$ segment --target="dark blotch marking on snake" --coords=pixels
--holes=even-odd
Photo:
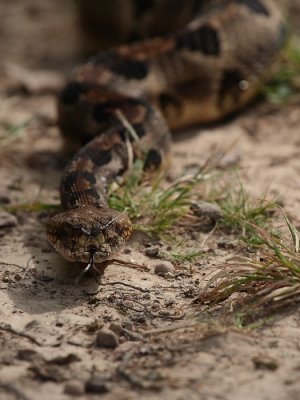
[[[106,150],[102,150],[97,147],[93,147],[89,146],[84,149],[84,157],[85,159],[89,159],[96,165],[94,166],[100,167],[107,164],[112,160],[112,156],[111,149]],[[75,161],[83,156],[79,153],[77,157],[75,155],[74,161]]]
[[[138,106],[142,106],[146,108],[148,113],[151,112],[151,108],[145,102],[143,99],[139,99],[125,98],[124,97],[120,99],[113,101],[107,101],[104,103],[99,103],[94,106],[93,112],[92,117],[93,115],[94,120],[100,123],[105,123],[118,124],[119,119],[114,114],[116,110],[121,110],[125,115],[131,123],[131,119],[136,112],[135,111]]]
[[[99,192],[97,192],[97,190],[93,188],[88,188],[83,191],[77,191],[76,193],[72,191],[68,193],[67,209],[68,208],[70,207],[75,208],[80,204],[80,199],[84,197],[90,199],[91,199],[92,204],[95,204],[96,201],[100,206],[101,202],[100,200],[101,200]],[[66,208],[66,203],[65,205],[63,200],[63,204]]]
[[[141,80],[145,78],[148,74],[149,70],[147,63],[142,61],[132,59],[124,57],[118,54],[116,50],[112,50],[105,53],[101,53],[95,57],[90,58],[90,62],[95,66],[104,67],[117,74],[127,79],[134,79]]]
[[[251,11],[253,11],[258,14],[261,14],[266,16],[270,16],[270,14],[266,7],[258,0],[234,0],[239,4],[244,5],[248,7]]]
[[[111,67],[112,71],[122,76],[127,79],[133,79],[140,80],[144,79],[147,75],[149,70],[146,62],[140,61],[123,58],[119,58]]]
[[[93,115],[94,120],[95,120],[100,123],[113,123],[116,119],[116,117],[112,114],[111,107],[108,103],[104,104],[96,104],[94,107],[92,117]]]
[[[155,149],[150,149],[147,154],[144,164],[144,170],[151,169],[155,168],[153,169],[159,168],[162,163],[162,156],[159,150]]]
[[[180,108],[181,104],[181,101],[175,96],[169,93],[163,92],[165,93],[160,94],[159,97],[159,105],[162,110],[164,110],[170,107]]]
[[[140,124],[133,124],[133,128],[136,133],[140,139],[141,138],[144,136],[145,136],[146,132],[145,125],[142,123],[138,123]]]
[[[219,93],[220,104],[222,104],[223,99],[229,94],[233,94],[237,96],[241,91],[240,87],[240,83],[244,78],[239,70],[235,69],[228,69],[223,72],[223,76],[221,82]]]
[[[185,48],[191,51],[200,51],[204,54],[208,55],[219,56],[221,51],[221,45],[219,37],[217,30],[208,25],[202,25],[200,28],[194,31],[190,30],[181,34],[177,37],[176,44],[177,48],[181,49]]]
[[[140,139],[144,136],[146,135],[147,131],[146,131],[144,123],[139,123],[135,124],[132,124],[132,127],[135,132]],[[120,131],[119,129],[119,134],[122,141],[125,142],[129,139],[131,142],[135,142],[135,138],[131,136],[133,135],[128,134],[128,133],[127,129],[121,129]]]
[[[78,179],[82,179],[86,180],[90,184],[95,184],[96,182],[95,174],[91,172],[84,170],[82,171],[73,171],[68,174],[64,179],[63,177],[63,183],[64,187],[67,191],[71,191],[72,188]]]
[[[81,83],[74,81],[76,82],[70,82],[65,88],[62,92],[59,99],[62,103],[66,104],[71,105],[77,102],[81,94],[87,93],[88,89],[88,88],[86,84]]]

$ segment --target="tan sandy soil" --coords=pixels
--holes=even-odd
[[[261,328],[245,331],[225,326],[216,318],[207,322],[199,315],[200,307],[190,304],[216,266],[239,251],[236,240],[221,233],[213,235],[199,231],[191,238],[189,245],[197,250],[203,242],[206,256],[191,265],[179,263],[165,277],[154,273],[154,267],[160,260],[145,255],[148,247],[160,248],[160,243],[153,243],[143,236],[135,236],[118,258],[145,264],[150,270],[144,271],[113,265],[108,268],[100,286],[91,277],[83,279],[77,287],[73,283],[81,268],[66,262],[50,248],[45,235],[46,212],[27,212],[20,210],[11,219],[12,228],[0,228],[0,400],[69,399],[76,395],[78,399],[92,399],[100,396],[104,399],[203,399],[207,400],[300,399],[299,373],[300,367],[300,315],[298,307],[284,310]],[[81,45],[75,7],[71,1],[51,1],[15,0],[0,3],[0,50],[1,54],[0,127],[2,132],[13,131],[9,137],[1,140],[0,201],[5,204],[59,203],[58,185],[65,160],[61,150],[62,144],[56,125],[55,96],[50,94],[22,94],[16,79],[26,73],[20,67],[39,72],[49,70],[55,72],[53,90],[60,84],[60,80],[80,58]],[[300,101],[296,98],[293,103],[284,105],[256,104],[226,123],[177,135],[175,139],[171,175],[194,163],[201,165],[216,148],[226,153],[227,163],[234,160],[240,168],[240,178],[253,197],[266,195],[270,198],[280,198],[296,226],[300,226],[299,206],[300,202],[299,180],[300,166]],[[109,336],[113,348],[102,348],[96,340],[98,329],[110,327],[118,333]],[[35,72],[31,78],[36,85],[37,76]],[[300,1],[293,1],[295,11]]]

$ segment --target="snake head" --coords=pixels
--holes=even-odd
[[[77,208],[68,210],[57,214],[49,219],[47,226],[47,237],[52,246],[67,260],[72,262],[89,263],[92,255],[94,264],[100,263],[106,260],[122,246],[129,237],[132,231],[132,225],[126,213],[114,210],[104,207],[99,207],[91,205],[82,205]]]

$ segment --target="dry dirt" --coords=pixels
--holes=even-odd
[[[207,256],[189,266],[182,263],[176,264],[171,272],[163,276],[154,273],[154,266],[160,260],[145,256],[150,240],[144,237],[134,237],[118,258],[146,264],[149,268],[146,272],[112,264],[107,270],[100,286],[92,278],[84,278],[77,287],[73,282],[81,269],[64,261],[50,248],[45,235],[46,212],[26,212],[19,210],[5,224],[1,213],[0,230],[0,304],[0,399],[38,400],[79,398],[128,399],[144,398],[225,400],[280,399],[295,400],[300,398],[300,312],[297,307],[284,310],[267,324],[255,330],[245,331],[223,326],[217,319],[204,322],[198,306],[192,306],[191,301],[217,264],[234,255],[238,250],[232,238],[200,232],[191,239],[191,246],[198,249],[203,242]],[[39,82],[45,83],[45,70],[51,70],[49,89],[55,90],[71,67],[79,61],[82,49],[75,8],[72,2],[55,0],[39,2],[32,0],[16,0],[0,3],[0,50],[1,54],[0,77],[0,134],[10,131],[9,137],[1,138],[0,201],[4,204],[58,203],[58,184],[65,160],[61,150],[62,145],[56,125],[55,95],[39,92]],[[227,163],[233,160],[241,167],[240,178],[253,197],[267,194],[271,198],[279,196],[294,223],[299,226],[300,121],[299,100],[295,99],[294,103],[279,106],[256,104],[225,124],[176,135],[172,171],[177,171],[193,163],[201,164],[214,149],[227,150]],[[117,333],[106,338],[112,348],[103,348],[99,329],[109,327]],[[150,243],[151,248],[159,248],[161,243]],[[24,78],[31,91],[23,87]],[[295,11],[300,2],[294,1]]]

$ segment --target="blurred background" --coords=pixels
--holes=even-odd
[[[104,43],[114,45],[124,36],[130,39],[134,38],[131,27],[133,12],[130,6],[133,2],[121,0],[100,1],[94,0],[82,0],[78,1],[72,0],[0,0],[0,51],[1,55],[0,66],[0,85],[8,84],[9,72],[8,62],[34,69],[52,69],[66,72],[87,55],[104,45],[100,41],[94,40],[100,37],[104,38]],[[170,0],[160,1],[156,3],[165,4],[165,9],[170,11],[163,13],[164,22],[158,25],[164,29],[172,29],[177,23],[177,17],[188,18],[190,4],[194,3],[194,0],[183,1],[171,0],[172,7],[169,6]],[[275,0],[288,12],[291,23],[295,28],[300,27],[300,0]],[[143,35],[144,30],[151,29],[152,21],[142,15],[136,18],[138,24],[135,31],[136,35]],[[179,12],[179,7],[184,3],[185,12]],[[112,19],[116,22],[112,24],[106,22]],[[153,33],[160,33],[161,29],[159,29]],[[148,3],[141,0],[140,4]]]

